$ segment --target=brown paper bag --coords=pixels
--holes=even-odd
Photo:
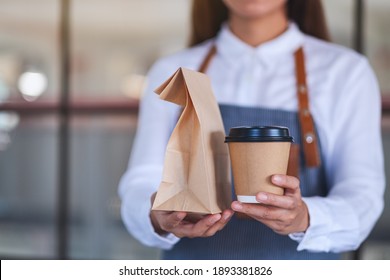
[[[225,134],[222,120],[218,106],[211,88],[209,78],[204,74],[183,68],[179,68],[174,74],[155,91],[164,100],[175,103],[184,107],[176,126],[173,131],[168,143],[165,158],[163,176],[152,209],[155,210],[182,211],[209,214],[219,213],[230,207],[231,197],[230,166],[228,154],[228,148],[224,141]]]

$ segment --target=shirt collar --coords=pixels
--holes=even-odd
[[[219,54],[221,54],[228,62],[236,63],[244,58],[249,56],[251,57],[255,56],[262,63],[269,65],[273,63],[276,57],[280,57],[286,55],[292,55],[303,43],[304,36],[295,23],[290,22],[287,30],[279,36],[272,40],[264,43],[256,47],[252,47],[241,40],[232,33],[225,22],[222,27],[216,38],[216,46]]]

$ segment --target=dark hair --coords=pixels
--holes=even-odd
[[[222,0],[193,0],[192,7],[192,22],[189,46],[193,46],[211,38],[215,37],[220,29],[223,22],[227,21],[228,17],[228,10]],[[286,7],[288,18],[296,23],[301,31],[308,35],[316,37],[323,40],[330,41],[330,38],[321,1],[322,0],[288,0]]]

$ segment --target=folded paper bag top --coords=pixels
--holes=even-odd
[[[209,78],[205,74],[180,67],[171,77],[155,90],[161,99],[183,106],[183,110],[168,142],[165,157],[163,175],[152,209],[155,210],[180,211],[209,214],[219,213],[230,207],[231,197],[230,164],[228,153],[228,148],[224,141],[225,134],[222,120],[218,105],[213,94]]]

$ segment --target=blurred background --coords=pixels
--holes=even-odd
[[[146,82],[145,74],[153,62],[161,56],[172,53],[187,46],[190,0],[0,0],[0,258],[6,259],[154,259],[159,257],[159,250],[142,246],[127,233],[120,219],[120,201],[117,194],[118,181],[126,168],[137,123],[138,102]],[[390,0],[325,0],[324,3],[333,41],[361,52],[368,57],[378,77],[383,95],[383,140],[386,162],[389,167],[390,154]],[[357,252],[346,254],[345,258],[378,259],[390,259],[390,192],[387,188],[385,211],[369,238]],[[387,181],[390,182],[390,171],[387,167]]]

